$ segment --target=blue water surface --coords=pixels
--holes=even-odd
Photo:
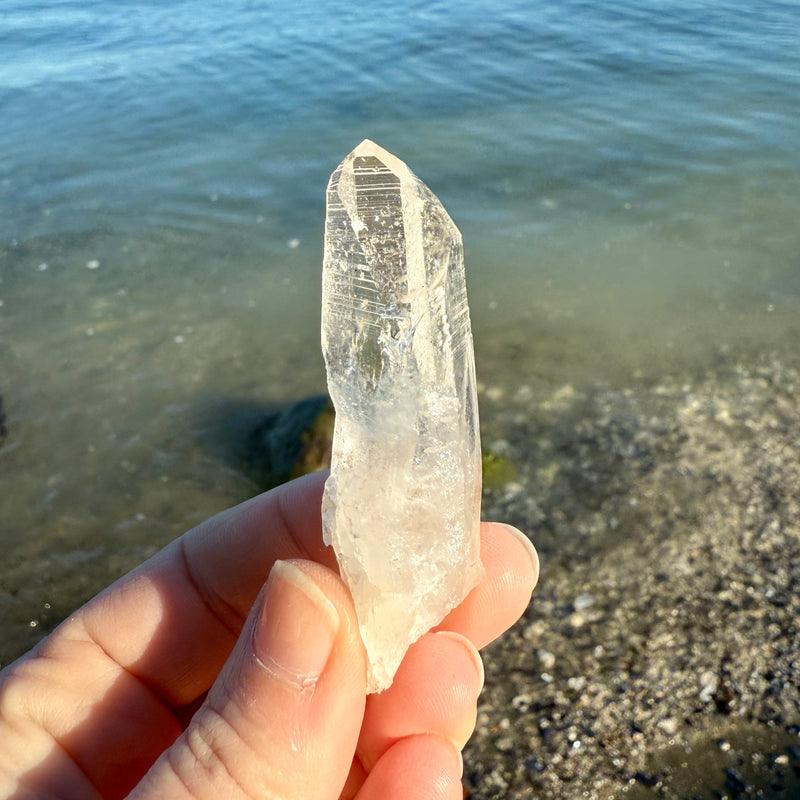
[[[0,11],[0,150],[3,154],[0,235],[5,240],[98,225],[126,228],[153,225],[245,227],[256,214],[293,226],[321,213],[321,187],[338,160],[366,135],[399,153],[447,202],[457,219],[476,225],[476,236],[536,222],[529,201],[556,194],[565,216],[596,211],[605,204],[645,201],[662,216],[674,212],[675,189],[693,177],[735,170],[749,186],[784,180],[798,165],[800,126],[800,8],[793,2],[693,1],[587,3],[581,0],[487,3],[228,2],[71,1],[43,3],[7,0]],[[226,196],[229,209],[215,221],[206,199],[213,194]]]

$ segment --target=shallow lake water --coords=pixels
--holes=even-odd
[[[371,16],[346,3],[272,4],[267,12],[247,3],[70,2],[32,5],[12,0],[2,12],[0,82],[0,385],[9,433],[0,451],[1,664],[98,589],[196,522],[260,490],[241,457],[242,442],[268,409],[325,389],[319,342],[319,282],[325,186],[329,174],[358,140],[369,136],[397,154],[438,194],[463,232],[480,381],[495,400],[516,391],[603,382],[626,387],[672,375],[700,374],[774,350],[794,359],[800,330],[800,150],[799,11],[789,3],[668,2],[647,11],[635,3],[511,2],[489,14],[480,3],[416,3],[403,11],[382,2]]]

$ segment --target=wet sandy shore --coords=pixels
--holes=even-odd
[[[692,381],[667,379],[622,389],[597,386],[579,392],[567,383],[543,399],[533,387],[521,386],[496,414],[486,444],[519,466],[515,480],[488,494],[484,508],[489,518],[508,519],[530,534],[542,556],[541,584],[523,622],[486,652],[487,678],[476,733],[465,752],[466,782],[473,798],[722,798],[787,798],[800,796],[800,503],[797,443],[800,436],[800,372],[769,356],[747,365],[722,359],[713,377]]]

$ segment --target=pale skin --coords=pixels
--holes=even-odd
[[[197,798],[331,800],[342,798],[365,800],[462,800],[460,751],[474,728],[483,672],[478,651],[512,625],[526,609],[538,576],[536,553],[521,533],[501,524],[482,523],[481,555],[486,577],[444,621],[410,648],[390,688],[378,695],[365,694],[366,662],[349,593],[339,577],[334,556],[322,543],[319,511],[324,474],[297,480],[217,515],[185,535],[80,608],[30,652],[0,673],[0,797],[35,799],[150,798]]]

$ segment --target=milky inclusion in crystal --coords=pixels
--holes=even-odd
[[[368,692],[388,687],[409,645],[438,622],[467,595],[483,574],[479,556],[481,465],[473,350],[460,233],[437,198],[399,159],[366,139],[335,170],[328,185],[323,274],[322,341],[329,388],[336,412],[331,471],[322,501],[324,542],[333,545],[343,577],[352,594],[368,659]]]

